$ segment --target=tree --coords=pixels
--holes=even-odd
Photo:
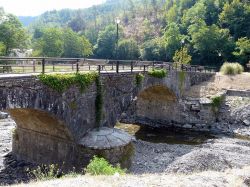
[[[171,60],[172,59],[174,55],[176,50],[178,50],[181,46],[181,40],[183,37],[180,32],[178,25],[175,23],[171,23],[167,26],[166,31],[164,34],[164,38],[166,43],[166,50],[167,60]]]
[[[116,44],[117,40],[116,31],[116,27],[113,25],[108,25],[104,30],[99,32],[98,38],[97,40],[97,44],[95,47],[95,55],[99,58],[111,59],[115,58],[116,50]]]
[[[81,41],[83,45],[83,56],[85,57],[89,57],[87,56],[93,55],[93,47],[89,40],[84,36],[81,36]]]
[[[139,47],[138,46],[136,42],[132,39],[123,39],[125,40],[121,40],[118,45],[118,57],[119,59],[128,60],[138,59],[140,55]]]
[[[39,39],[38,44],[39,50],[41,50],[41,54],[42,56],[51,57],[59,57],[63,54],[64,44],[61,30],[57,28],[47,28],[45,29],[44,29],[42,37]]]
[[[2,14],[2,17],[0,14],[0,21],[1,19],[0,28],[0,42],[2,42],[5,47],[5,54],[3,55],[8,55],[11,51],[12,49],[16,48],[23,49],[27,47],[28,43],[28,35],[25,30],[22,26],[18,19],[13,15],[9,14]]]
[[[220,52],[225,60],[229,59],[234,47],[233,42],[233,41],[229,34],[229,30],[225,29],[221,29],[217,26],[216,25],[208,26],[203,23],[204,24],[201,23],[199,27],[196,26],[198,25],[190,26],[189,31],[189,33],[191,37],[191,42],[196,53],[198,53],[200,63],[207,64],[217,64],[217,63],[221,57],[218,56]]]
[[[147,60],[155,60],[159,61],[162,60],[162,61],[166,60],[166,55],[165,43],[163,38],[156,38],[145,42],[142,46],[142,59]]]
[[[6,53],[6,47],[3,42],[0,42],[0,56],[4,56]]]
[[[245,3],[242,1],[238,0],[234,0],[230,3],[227,3],[224,5],[222,13],[219,16],[220,22],[223,28],[229,28],[230,32],[234,37],[236,39],[240,38],[245,36],[250,37],[250,7],[249,3]]]
[[[62,56],[65,57],[69,57],[78,58],[83,56],[84,46],[83,47],[83,42],[80,36],[76,35],[78,34],[74,32],[70,29],[64,29],[63,32],[63,36],[62,34],[63,40],[63,52]]]
[[[249,39],[246,37],[242,38],[239,38],[237,42],[236,43],[236,50],[233,54],[243,63],[246,63],[250,61],[250,39]]]
[[[174,62],[185,64],[189,64],[191,62],[192,58],[192,56],[188,54],[188,50],[187,47],[183,47],[182,49],[176,51],[175,54],[173,58]]]

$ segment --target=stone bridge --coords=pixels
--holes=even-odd
[[[97,87],[94,83],[82,92],[74,85],[61,94],[43,84],[36,76],[19,76],[17,77],[4,77],[0,78],[0,110],[7,111],[16,122],[17,128],[14,137],[13,150],[20,159],[26,159],[29,153],[29,161],[50,163],[57,160],[71,164],[84,163],[79,155],[79,145],[86,133],[96,127],[96,110],[95,106],[97,91]],[[144,78],[140,84],[136,83],[136,73],[105,74],[100,74],[103,92],[103,114],[101,122],[101,126],[108,127],[112,127],[123,117],[130,118],[135,118],[141,123],[145,123],[149,120],[154,121],[158,121],[171,122],[175,121],[184,123],[178,108],[181,107],[178,101],[182,100],[182,93],[190,88],[191,86],[207,80],[214,75],[211,73],[169,71],[166,77],[162,78],[156,78],[146,74]],[[51,161],[47,162],[48,158]]]

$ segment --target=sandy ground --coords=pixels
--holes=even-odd
[[[208,81],[202,83],[198,85],[192,86],[190,90],[184,94],[185,96],[190,97],[208,97],[212,96],[216,94],[224,89],[229,89],[246,90],[250,90],[250,73],[241,73],[243,74],[228,76],[230,75],[223,75],[220,73],[216,73],[216,75]]]

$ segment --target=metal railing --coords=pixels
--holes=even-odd
[[[177,63],[173,63],[160,61],[148,61],[126,60],[109,60],[97,59],[75,58],[56,58],[34,57],[21,58],[13,57],[0,57],[0,74],[34,74],[60,72],[83,72],[96,71],[101,74],[102,73],[122,73],[145,72],[154,69],[164,68],[169,71],[204,72],[206,73],[211,72],[211,73],[216,72],[216,68],[211,67],[190,65]]]

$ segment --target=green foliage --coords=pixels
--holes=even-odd
[[[164,37],[166,44],[165,42],[166,52],[168,60],[172,60],[173,57],[176,51],[177,50],[181,48],[181,40],[183,37],[180,32],[179,26],[175,23],[169,23],[166,28],[166,32],[164,33]]]
[[[229,75],[241,74],[244,70],[243,66],[238,63],[231,63],[225,62],[220,69],[220,71],[222,74]]]
[[[242,63],[247,63],[250,59],[250,39],[249,39],[246,37],[242,38],[239,38],[237,42],[236,43],[236,52],[235,50],[234,55],[238,57],[238,59],[242,61]]]
[[[139,58],[140,54],[139,48],[136,42],[132,39],[126,39],[119,41],[118,46],[118,59],[126,60],[130,60],[137,59]]]
[[[173,58],[174,62],[178,62],[184,64],[188,64],[190,63],[192,58],[188,53],[188,49],[185,47],[182,48],[184,49],[177,50],[175,53],[175,54]]]
[[[225,29],[220,29],[218,26],[214,25],[210,26],[206,26],[204,22],[201,22],[200,25],[191,25],[189,28],[189,34],[191,35],[192,39],[191,41],[193,45],[194,49],[196,49],[204,63],[208,64],[208,63],[212,64],[213,62],[214,61],[219,60],[218,52],[219,53],[220,51],[223,55],[225,57],[232,53],[234,46],[232,39],[229,34],[229,30]]]
[[[60,93],[62,93],[73,85],[79,86],[81,92],[82,91],[83,92],[85,88],[91,84],[96,80],[97,74],[95,73],[89,73],[83,74],[77,73],[75,74],[42,74],[38,76],[41,82],[54,90]]]
[[[1,15],[0,13],[0,37],[1,49],[0,53],[2,53],[2,55],[7,55],[11,53],[11,50],[15,48],[24,49],[27,47],[28,43],[28,35],[26,31],[22,26],[18,19],[13,15],[9,14],[5,14],[3,11]]]
[[[163,39],[161,38],[156,38],[152,40],[150,40],[144,43],[142,47],[143,47],[142,52],[142,58],[146,60],[164,60],[166,59],[165,50],[165,44]]]
[[[153,77],[159,78],[163,78],[167,76],[167,72],[166,69],[154,69],[150,71],[148,71],[148,75],[152,76]]]
[[[222,97],[224,96],[214,96],[216,97],[212,97],[212,104],[211,102],[212,109],[215,114],[217,114],[222,103],[224,98]]]
[[[0,42],[0,56],[4,56],[6,53],[6,47],[3,42]]]
[[[70,58],[70,57],[74,58],[85,57],[91,55],[92,55],[92,46],[87,39],[83,36],[81,36],[70,29],[52,28],[44,28],[46,29],[35,30],[37,31],[34,35],[34,39],[33,46],[35,50],[33,54],[33,56],[38,56],[59,57],[66,57]]]
[[[136,85],[139,86],[143,83],[142,82],[144,79],[145,78],[143,74],[139,73],[137,74],[136,75]]]
[[[99,76],[97,76],[96,79],[96,83],[97,93],[95,102],[96,122],[96,127],[100,127],[101,122],[103,113],[103,97],[102,84]]]
[[[103,158],[99,158],[95,156],[94,157],[90,162],[88,166],[86,167],[85,172],[91,175],[114,175],[115,173],[124,174],[127,172],[119,167],[121,166],[117,166],[115,167],[108,163],[108,161]]]
[[[240,38],[245,36],[250,37],[250,6],[249,2],[245,2],[240,0],[234,0],[224,4],[223,10],[220,15],[220,23],[221,23],[223,27],[225,27],[229,28],[230,32],[234,37],[236,39]]]
[[[116,44],[117,40],[116,27],[113,25],[108,25],[104,30],[99,32],[98,38],[97,40],[97,44],[95,47],[95,53],[97,57],[107,59],[111,59],[115,58],[116,54]]]
[[[37,50],[38,50],[42,51],[40,55],[47,57],[59,57],[63,54],[64,46],[62,34],[62,30],[61,30],[57,28],[47,28],[43,30],[43,34],[41,38],[37,41]]]

